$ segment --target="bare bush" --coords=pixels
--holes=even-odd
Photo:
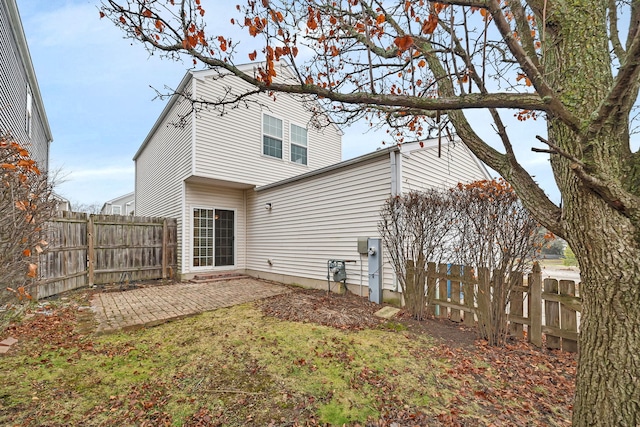
[[[386,250],[390,258],[404,297],[407,310],[417,319],[422,319],[425,314],[425,308],[431,305],[436,292],[432,287],[425,289],[426,263],[441,258],[445,245],[445,241],[450,235],[449,230],[452,226],[455,213],[451,206],[449,195],[441,191],[431,189],[422,192],[414,191],[388,199],[381,210],[381,219],[378,225]]]
[[[544,237],[538,231],[539,225],[524,207],[509,184],[503,180],[491,181],[478,181],[467,185],[460,184],[451,190],[452,208],[460,213],[454,224],[457,244],[452,248],[451,254],[456,263],[475,267],[479,280],[490,280],[491,288],[490,295],[483,295],[481,290],[476,297],[478,304],[478,324],[480,333],[492,346],[503,343],[507,334],[507,323],[506,312],[510,299],[512,289],[517,279],[528,267],[528,261],[540,251]]]
[[[43,239],[43,225],[54,214],[56,203],[51,197],[52,187],[45,174],[41,173],[36,164],[31,158],[27,150],[5,135],[0,138],[0,283],[2,288],[14,293],[21,299],[29,296],[26,290],[27,282],[37,277],[37,266],[35,258],[47,244]]]

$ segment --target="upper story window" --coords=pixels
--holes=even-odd
[[[27,88],[26,111],[26,131],[28,136],[31,137],[32,133],[32,104],[33,102],[31,90],[29,85],[27,83]]]
[[[291,162],[307,165],[307,129],[293,124],[291,126]]]
[[[263,113],[263,154],[282,159],[283,145],[282,143],[283,139],[283,131],[282,120],[276,118]]]

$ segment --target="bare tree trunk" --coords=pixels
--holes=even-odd
[[[583,299],[581,323],[579,364],[573,424],[577,426],[598,425],[623,426],[640,426],[640,244],[638,240],[638,229],[628,220],[605,206],[593,206],[580,210],[576,208],[573,213],[577,216],[583,216],[583,227],[575,232],[576,238],[569,241],[577,248],[582,278],[580,293]],[[594,197],[582,196],[594,200]]]

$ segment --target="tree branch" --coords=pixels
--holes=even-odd
[[[602,100],[598,109],[593,116],[586,133],[582,138],[584,142],[589,139],[599,132],[610,117],[618,111],[628,112],[636,100],[639,76],[640,76],[640,30],[633,37],[629,44],[625,58],[609,92],[609,94]],[[630,91],[630,87],[636,89]]]
[[[502,9],[498,0],[488,0],[489,10],[496,26],[509,49],[516,59],[524,72],[529,78],[532,84],[541,97],[549,106],[549,112],[561,120],[574,131],[578,132],[580,128],[580,123],[579,119],[566,109],[560,100],[556,97],[555,93],[547,84],[543,76],[536,66],[534,62],[513,35],[511,28],[502,11]]]
[[[616,0],[609,0],[608,3],[609,37],[612,45],[614,53],[617,57],[620,63],[624,62],[625,56],[625,51],[620,41],[619,36],[619,31],[617,23],[618,19],[617,11]]]

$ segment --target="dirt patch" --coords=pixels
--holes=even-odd
[[[324,291],[309,289],[297,289],[293,292],[265,299],[259,303],[262,310],[265,314],[285,320],[313,323],[343,329],[352,329],[356,330],[372,328],[382,324],[385,320],[375,316],[374,313],[382,307],[352,293],[341,294],[329,293]]]
[[[374,314],[384,306],[369,301],[365,298],[349,293],[342,295],[319,290],[301,289],[296,288],[294,292],[269,298],[260,302],[260,306],[264,314],[286,320],[314,323],[341,329],[348,329],[359,330],[387,326],[393,329],[399,329],[392,324],[401,324],[411,332],[419,334],[426,334],[447,344],[454,347],[466,347],[473,346],[477,337],[474,330],[446,319],[427,319],[423,321],[417,321],[405,312],[401,311],[397,317],[390,320],[379,318]]]

